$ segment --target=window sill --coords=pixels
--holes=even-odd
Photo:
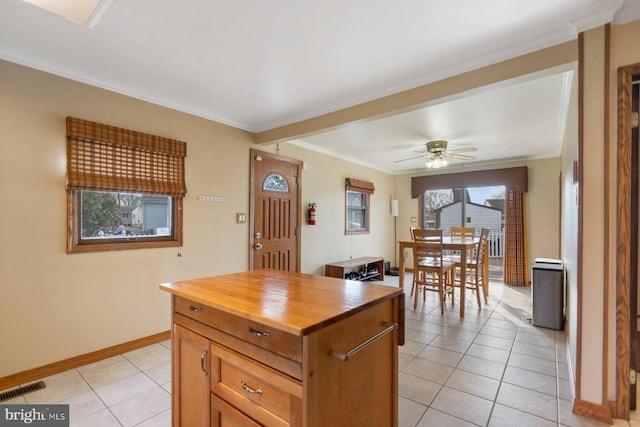
[[[72,245],[68,248],[67,253],[82,253],[99,252],[121,250],[153,248],[179,247],[182,246],[182,241],[170,240],[172,241],[142,242],[114,243],[108,244]]]

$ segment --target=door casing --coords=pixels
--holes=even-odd
[[[633,222],[638,220],[632,214],[632,192],[637,184],[633,182],[633,134],[631,121],[633,106],[633,78],[640,76],[640,64],[631,65],[618,69],[618,99],[617,160],[617,189],[616,246],[617,250],[616,263],[616,385],[615,418],[629,419],[631,391],[630,379],[631,357],[631,325],[636,319],[631,319],[631,287],[638,284],[633,282],[633,264],[637,262],[637,242],[633,242],[632,231],[634,227]]]
[[[249,269],[254,270],[255,254],[255,246],[258,241],[256,238],[256,195],[255,187],[256,182],[256,162],[261,161],[257,159],[267,159],[271,161],[284,162],[296,168],[297,184],[297,188],[294,201],[296,205],[296,216],[295,251],[296,267],[294,271],[300,272],[301,258],[301,229],[302,213],[301,198],[302,182],[301,177],[302,165],[302,161],[295,159],[254,149],[250,149],[250,189],[249,240]]]

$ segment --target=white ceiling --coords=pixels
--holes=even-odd
[[[428,157],[399,162],[395,161],[419,156],[426,151],[425,142],[432,140],[447,140],[449,150],[472,147],[479,151],[462,154],[475,156],[474,164],[558,157],[563,139],[572,80],[576,76],[575,63],[567,65],[459,95],[448,99],[440,99],[430,105],[378,119],[351,123],[332,130],[298,140],[293,143],[393,174],[409,173],[424,170]],[[449,167],[472,163],[468,161],[449,159]]]
[[[251,131],[260,132],[382,97],[576,38],[579,32],[610,22],[624,23],[640,18],[640,0],[405,0],[398,2],[363,0],[113,0],[91,29],[20,0],[1,0],[0,5],[0,58],[15,62]],[[450,149],[471,146],[478,148],[477,159],[481,162],[558,156],[564,130],[569,90],[576,72],[569,66],[466,94],[405,113],[354,123],[295,142],[394,174],[423,168],[424,160],[396,163],[392,161],[413,156],[430,139],[448,139]]]

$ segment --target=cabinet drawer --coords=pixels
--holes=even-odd
[[[260,427],[262,426],[216,396],[212,394],[211,397],[211,427]]]
[[[281,373],[218,344],[211,343],[211,391],[215,394],[260,423],[271,426],[287,426],[300,422],[302,414],[302,383]]]
[[[297,362],[302,364],[302,337],[295,335],[231,314],[176,296],[175,301],[175,311],[212,327]]]

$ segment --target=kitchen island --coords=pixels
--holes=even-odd
[[[396,426],[398,418],[398,347],[404,341],[404,292],[398,288],[313,275],[272,270],[256,270],[247,272],[162,284],[160,288],[172,294],[173,327],[172,332],[172,396],[173,426],[328,426],[347,425]]]

